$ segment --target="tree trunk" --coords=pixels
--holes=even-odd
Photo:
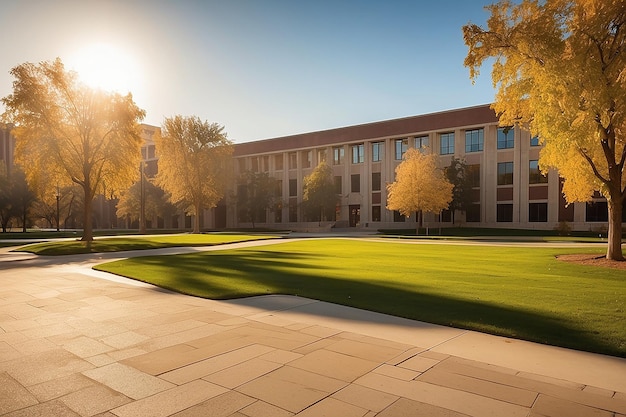
[[[624,261],[621,245],[622,243],[622,220],[623,202],[621,194],[621,190],[618,189],[611,193],[609,199],[607,199],[608,205],[608,215],[609,219],[608,232],[608,244],[606,258],[612,260]],[[616,199],[612,194],[616,194]]]
[[[89,193],[85,192],[84,213],[83,211],[84,216],[83,227],[83,235],[81,239],[82,241],[89,242],[93,241],[93,235],[92,214],[93,199],[89,197]]]
[[[200,219],[202,210],[201,205],[199,203],[195,205],[195,213],[193,229],[192,233],[197,234],[201,233],[200,232]]]

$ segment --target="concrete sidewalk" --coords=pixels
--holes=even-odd
[[[386,416],[597,416],[626,417],[626,360],[541,345],[413,321],[297,297],[270,296],[228,301],[205,300],[173,293],[144,284],[77,267],[31,262],[27,257],[0,267],[0,415],[21,416],[260,416]]]

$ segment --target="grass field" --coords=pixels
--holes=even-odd
[[[49,255],[53,256],[86,253],[109,252],[136,250],[155,249],[169,247],[200,246],[208,246],[246,241],[276,238],[277,235],[254,235],[219,233],[209,234],[188,234],[166,235],[127,236],[119,237],[105,237],[97,238],[88,245],[84,242],[78,240],[58,241],[33,244],[20,248],[20,251],[28,252],[40,255]]]
[[[340,239],[316,239],[281,243],[262,247],[170,256],[136,258],[100,265],[98,269],[148,282],[184,293],[214,299],[224,299],[266,294],[291,294],[418,320],[572,348],[626,357],[626,278],[622,270],[577,265],[558,261],[554,256],[564,253],[603,253],[604,248],[560,249],[449,244],[413,244],[391,241],[386,242]]]

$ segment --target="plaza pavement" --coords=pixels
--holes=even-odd
[[[94,263],[138,254],[169,253],[173,250],[142,251],[137,253],[84,255],[50,258],[10,252],[0,249],[0,416],[209,416],[230,417],[335,416],[339,417],[470,416],[626,417],[626,360],[423,323],[292,296],[269,296],[227,301],[206,300],[173,293],[149,285],[91,270]]]

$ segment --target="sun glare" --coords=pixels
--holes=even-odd
[[[97,43],[85,47],[77,52],[67,63],[67,67],[77,72],[81,80],[86,84],[93,88],[101,89],[107,91],[114,91],[123,94],[133,91],[138,88],[139,79],[137,66],[132,57],[119,48],[107,43]]]

